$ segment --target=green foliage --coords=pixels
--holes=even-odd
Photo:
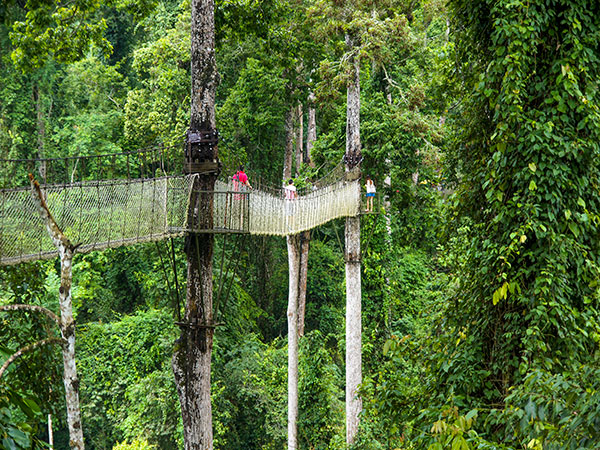
[[[133,440],[130,444],[126,441],[119,443],[112,447],[113,450],[151,450],[157,447],[152,446],[145,440]]]
[[[244,340],[234,345],[228,345],[228,341],[221,343],[218,334],[215,340],[214,360],[212,377],[218,393],[214,398],[215,448],[220,449],[238,448],[259,449],[279,449],[286,443],[286,422],[287,418],[285,413],[287,398],[285,389],[287,376],[287,354],[286,347],[281,345],[281,341],[275,341],[270,344],[263,344],[254,334],[248,334]]]
[[[2,383],[7,383],[15,395],[32,396],[44,412],[52,412],[60,409],[62,405],[60,401],[63,389],[61,380],[62,364],[58,347],[51,345],[45,345],[23,355],[12,363],[2,378]],[[23,303],[46,307],[58,315],[58,287],[59,281],[54,266],[48,262],[24,263],[17,267],[3,267],[0,271],[0,305]],[[0,313],[0,350],[3,356],[2,362],[14,353],[26,346],[47,338],[59,336],[58,326],[46,316],[38,312],[22,311],[6,311]],[[57,294],[52,296],[52,290]]]
[[[89,323],[78,333],[78,368],[80,372],[82,416],[86,441],[91,448],[102,448],[126,437],[133,438],[144,436],[150,443],[173,445],[177,440],[175,435],[178,425],[179,417],[176,413],[178,407],[173,378],[164,374],[170,373],[170,360],[172,352],[172,344],[177,333],[169,313],[152,310],[125,317],[120,321],[105,324]]]
[[[343,383],[343,372],[336,363],[342,359],[343,355],[338,354],[336,346],[327,345],[327,341],[321,332],[314,330],[300,339],[299,358],[299,397],[298,440],[301,448],[309,449],[313,448],[334,449],[344,449],[344,405],[341,387]]]
[[[166,21],[170,28],[160,30],[160,34],[156,40],[152,40],[137,48],[133,54],[132,75],[139,83],[128,91],[125,106],[125,116],[124,133],[130,145],[138,148],[161,143],[168,145],[181,143],[189,121],[190,93],[189,56],[190,40],[189,30],[190,13],[187,8],[177,14],[177,21],[171,25],[173,18],[162,15],[146,22],[147,31],[156,32],[153,27],[162,25],[161,21]]]
[[[22,20],[14,21],[12,25],[11,40],[15,47],[11,56],[15,65],[22,70],[41,67],[51,58],[62,63],[75,61],[83,56],[92,44],[106,58],[112,51],[112,46],[105,36],[107,25],[106,19],[97,13],[105,5],[127,10],[139,18],[155,5],[155,0],[145,0],[141,2],[129,0],[77,0],[73,1],[27,0],[23,6]]]
[[[545,449],[562,449],[595,448],[600,440],[599,432],[600,428],[599,401],[600,385],[600,371],[597,366],[585,365],[578,368],[573,373],[551,374],[544,370],[534,370],[526,376],[522,386],[518,386],[507,398],[507,409],[502,418],[510,421],[514,428],[519,428],[526,435]]]
[[[180,405],[177,399],[177,394],[170,366],[165,364],[161,371],[152,372],[127,388],[125,394],[128,406],[125,417],[116,425],[125,438],[134,439],[142,436],[151,441],[159,448],[174,448],[182,446],[182,426],[179,418],[181,414]]]
[[[424,253],[386,247],[385,242],[378,244],[376,235],[365,260],[365,292],[369,292],[364,308],[368,320],[365,328],[364,353],[366,371],[361,389],[365,411],[363,415],[364,425],[360,432],[360,442],[371,442],[366,448],[391,448],[408,445],[420,436],[419,427],[432,426],[423,417],[419,418],[423,408],[428,406],[431,386],[426,383],[429,372],[429,359],[435,358],[440,349],[439,343],[432,339],[432,326],[443,311],[447,276],[429,263],[428,259]],[[386,286],[374,296],[372,286]]]
[[[222,107],[218,109],[218,119],[222,136],[220,144],[220,157],[227,168],[227,172],[232,172],[240,164],[246,164],[252,168],[250,174],[259,175],[273,184],[279,185],[282,164],[281,151],[284,145],[284,119],[287,108],[285,87],[286,81],[280,68],[274,67],[249,57],[244,68],[240,70],[239,76]]]
[[[595,422],[587,416],[553,432],[545,432],[528,424],[535,416],[522,421],[516,429],[506,426],[506,417],[515,414],[520,419],[533,394],[544,387],[580,376],[581,385],[593,386],[593,374],[598,366],[597,352],[598,318],[598,211],[599,92],[600,60],[593,37],[600,31],[599,6],[596,2],[450,1],[458,30],[456,83],[464,86],[463,103],[453,118],[459,131],[452,148],[459,182],[452,224],[463,225],[463,216],[472,222],[468,238],[454,250],[466,256],[459,273],[460,287],[448,310],[443,326],[445,347],[437,366],[442,395],[454,394],[467,407],[501,408],[508,397],[515,408],[507,408],[499,421],[492,415],[487,423],[501,441],[525,446],[534,438],[550,446],[578,448],[578,435]],[[573,388],[565,387],[559,405],[568,399]]]
[[[37,424],[45,418],[34,395],[22,394],[0,384],[0,450],[10,450],[34,448],[41,443],[35,438],[37,431]]]

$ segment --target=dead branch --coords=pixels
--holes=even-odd
[[[37,202],[38,209],[42,217],[45,222],[52,239],[56,247],[60,249],[61,246],[66,249],[72,251],[73,247],[70,241],[63,233],[50,212],[46,203],[39,184],[30,172],[29,177],[34,195]]]

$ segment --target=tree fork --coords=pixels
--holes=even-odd
[[[61,262],[61,274],[59,291],[60,317],[60,327],[62,338],[65,342],[62,347],[64,373],[63,378],[65,389],[65,396],[67,408],[67,420],[70,439],[69,444],[72,449],[83,450],[84,446],[79,400],[79,382],[76,368],[75,355],[75,325],[72,310],[71,288],[72,284],[72,261],[77,245],[73,245],[57,224],[49,210],[38,182],[34,179],[33,175],[29,174],[34,198],[41,216],[45,223],[49,235],[58,250]]]

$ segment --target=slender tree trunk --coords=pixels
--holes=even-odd
[[[49,448],[52,449],[54,448],[53,430],[52,419],[52,415],[48,413],[48,423],[47,427],[48,431],[48,438]]]
[[[288,450],[297,450],[298,389],[298,315],[297,311],[298,303],[298,288],[300,261],[299,235],[288,235],[286,238],[288,254],[288,307],[287,312],[288,334],[288,420],[287,424],[288,430]],[[286,115],[285,121],[286,133],[286,139],[283,174],[284,180],[291,178],[293,158],[293,143],[294,133],[293,124],[294,108],[291,108]]]
[[[357,392],[358,386],[362,380],[361,353],[361,283],[360,238],[360,217],[349,217],[346,219],[345,236],[346,248],[345,252],[346,282],[346,442],[351,445],[354,441],[358,430],[359,420],[359,415],[362,409],[362,402]],[[360,123],[360,64],[358,58],[352,58],[353,72],[347,88],[347,121],[346,160],[347,170],[353,169],[360,165],[361,160]],[[349,36],[345,36],[347,47],[352,52],[353,43]]]
[[[33,88],[33,96],[36,109],[37,138],[38,156],[42,160],[39,169],[39,174],[44,183],[46,183],[47,172],[46,161],[42,159],[45,157],[45,152],[44,147],[46,131],[43,110],[39,87],[38,83],[36,82]]]
[[[29,174],[35,199],[37,203],[39,212],[44,220],[48,232],[58,250],[61,262],[61,278],[59,290],[59,301],[61,314],[60,319],[61,334],[64,341],[62,349],[64,373],[63,377],[67,410],[67,418],[70,440],[70,448],[77,450],[84,450],[84,445],[79,400],[79,382],[77,374],[75,358],[75,325],[72,310],[71,288],[72,284],[72,260],[75,248],[59,228],[47,207],[39,185]]]
[[[184,436],[184,449],[189,450],[213,450],[212,412],[210,392],[211,388],[211,360],[214,332],[212,294],[213,286],[212,271],[213,235],[190,232],[186,237],[187,277],[186,306],[184,322],[180,324],[181,330],[180,338],[176,344],[172,361],[173,371],[181,406]],[[190,138],[195,134],[215,133],[215,95],[217,80],[215,56],[214,0],[192,0],[191,29],[191,107],[190,128],[188,132],[188,147],[190,154],[199,156],[200,163],[218,163],[217,146],[201,146]],[[192,230],[199,229],[211,229],[213,225],[213,197],[209,194],[199,194],[198,190],[213,192],[217,173],[212,171],[203,171],[195,179],[188,217],[188,228]],[[192,173],[200,170],[190,169]]]
[[[310,230],[300,233],[300,258],[299,281],[298,304],[298,332],[299,336],[304,336],[304,328],[306,304],[307,279],[308,273],[308,260],[311,235]],[[315,95],[311,93],[308,99],[308,124],[306,150],[303,162],[308,165],[314,167],[312,160],[312,150],[316,136],[316,117],[314,105]]]
[[[314,103],[315,101],[315,95],[311,92],[308,98],[308,118],[307,131],[306,154],[306,159],[305,161],[309,166],[314,167],[314,163],[312,160],[312,149],[316,140],[316,111]]]
[[[298,448],[297,435],[298,403],[298,325],[297,302],[298,295],[299,265],[299,255],[300,239],[299,235],[287,236],[289,279],[288,306],[287,312],[288,332],[288,450],[294,450]]]
[[[292,106],[287,113],[285,119],[285,130],[286,134],[285,139],[285,152],[284,157],[283,178],[285,184],[292,175],[292,167],[294,147],[293,143],[294,137],[293,119],[294,113],[294,109]]]
[[[298,286],[298,298],[297,302],[298,316],[298,336],[304,336],[304,327],[306,304],[307,281],[308,271],[308,259],[311,235],[309,230],[307,230],[298,234],[299,242],[299,257]]]
[[[304,147],[303,142],[303,108],[302,103],[299,102],[297,108],[297,122],[296,145],[296,152],[295,156],[296,164],[296,174],[299,174],[304,155],[303,150]]]

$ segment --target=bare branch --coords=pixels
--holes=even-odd
[[[51,319],[58,325],[60,325],[60,321],[59,317],[50,310],[44,307],[35,305],[21,304],[13,304],[9,305],[4,305],[0,306],[0,312],[4,311],[19,310],[27,310],[40,312],[46,315]]]
[[[4,373],[12,362],[13,362],[25,353],[33,350],[44,345],[51,344],[58,344],[63,345],[67,343],[64,339],[55,337],[50,337],[34,343],[28,345],[20,349],[15,353],[7,360],[5,362],[0,369],[0,379]]]
[[[73,247],[70,241],[63,233],[50,212],[46,203],[39,184],[30,172],[29,176],[34,198],[37,203],[38,209],[45,223],[49,233],[56,247],[60,249],[61,246],[66,249],[72,251]]]

